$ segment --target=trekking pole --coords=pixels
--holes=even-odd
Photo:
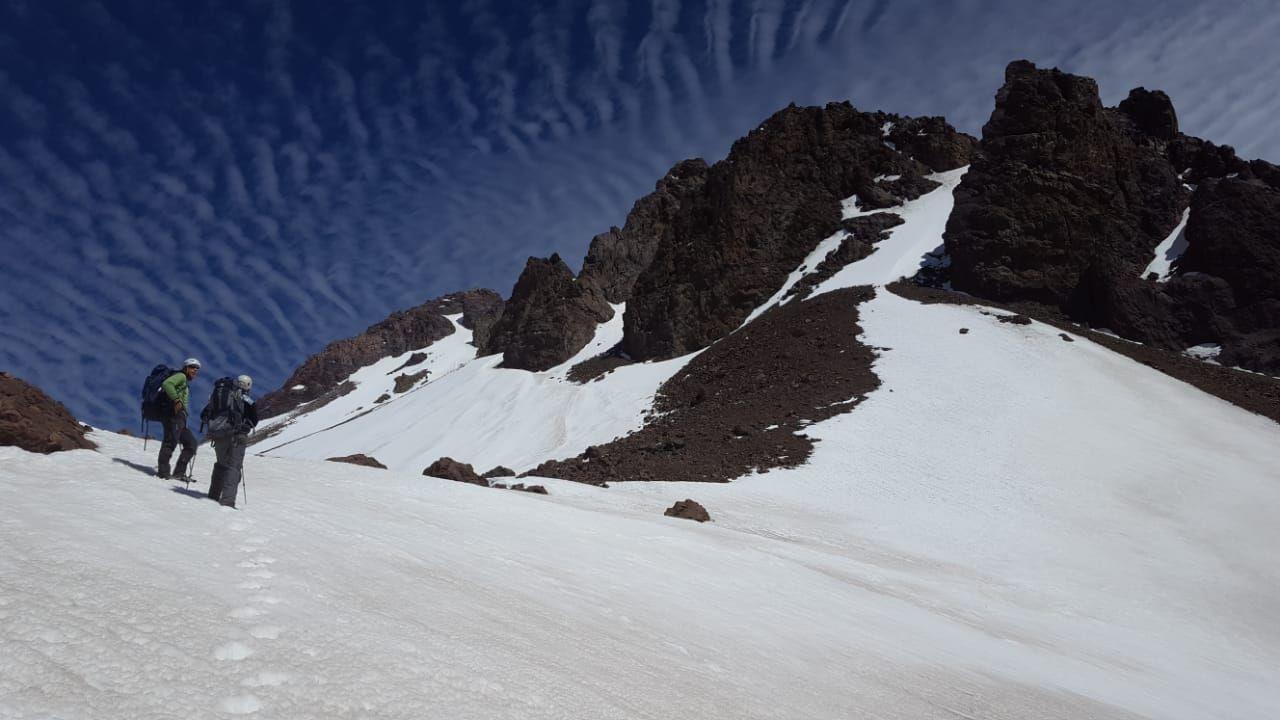
[[[147,441],[149,438],[149,421],[144,420],[143,423],[144,452],[146,451],[147,445]]]
[[[192,480],[195,473],[196,461],[199,453],[195,453],[192,457],[187,475],[183,479],[186,485],[186,488],[189,490],[191,480]]]
[[[240,469],[241,477],[241,486],[244,492],[244,499],[245,497],[244,505],[247,509],[247,485],[246,476],[243,469],[243,463]]]

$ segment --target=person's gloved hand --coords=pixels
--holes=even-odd
[[[178,400],[174,400],[174,409],[175,413],[179,413],[183,411],[184,407],[182,401]]]

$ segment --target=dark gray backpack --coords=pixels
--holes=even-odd
[[[207,404],[201,413],[202,429],[208,437],[217,440],[230,438],[241,432],[244,421],[244,403],[242,393],[234,377],[224,377],[216,381]]]

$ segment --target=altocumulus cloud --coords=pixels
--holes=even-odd
[[[622,221],[632,202],[681,157],[721,158],[733,140],[785,104],[850,100],[861,108],[944,115],[964,130],[979,132],[1006,61],[1020,57],[1097,77],[1109,103],[1139,84],[1169,91],[1187,131],[1234,145],[1246,156],[1280,157],[1280,140],[1271,128],[1280,100],[1270,89],[1280,62],[1270,43],[1280,29],[1280,13],[1270,3],[1110,2],[957,4],[937,2],[592,0],[549,2],[383,3],[92,1],[8,2],[0,11],[0,366],[47,388],[87,421],[113,428],[134,422],[138,376],[155,363],[198,354],[212,376],[250,371],[268,388],[311,352],[398,309],[451,290],[483,285],[507,292],[527,255],[581,256],[592,235]]]

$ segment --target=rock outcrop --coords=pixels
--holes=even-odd
[[[788,106],[735,144],[726,159],[708,168],[703,188],[685,199],[670,222],[671,231],[660,241],[651,264],[638,276],[626,308],[623,350],[635,360],[667,358],[703,348],[738,327],[751,311],[773,294],[820,241],[839,229],[842,199],[857,194],[870,208],[900,203],[876,179],[883,176],[920,177],[932,168],[886,143],[886,128],[907,120],[894,115],[858,112],[847,103],[832,103],[825,108]],[[930,153],[922,139],[921,151],[943,167],[951,162]],[[951,160],[958,161],[963,153],[957,150]],[[904,182],[903,189],[920,186]]]
[[[893,121],[886,135],[886,140],[896,148],[922,163],[934,172],[948,171],[962,167],[970,163],[978,147],[977,139],[957,131],[940,116],[913,118],[899,118]]]
[[[472,465],[460,462],[448,457],[442,457],[424,470],[422,475],[489,487],[489,482],[485,478],[476,473]]]
[[[27,451],[46,454],[73,449],[92,449],[98,447],[86,437],[87,427],[79,423],[67,408],[36,387],[6,372],[0,372],[0,446],[15,446]]]
[[[661,241],[672,236],[674,219],[686,203],[701,192],[706,182],[708,167],[703,159],[690,159],[679,162],[658,182],[654,191],[636,202],[621,229],[615,227],[593,238],[578,280],[597,289],[609,303],[623,303],[629,298],[636,279],[649,265]]]
[[[499,465],[482,474],[482,477],[486,478],[507,477],[513,477],[517,474],[512,469]]]
[[[984,126],[981,148],[955,193],[956,203],[945,232],[946,249],[952,260],[950,278],[956,288],[996,300],[1032,300],[1052,305],[1088,321],[1102,321],[1105,288],[1124,278],[1136,278],[1153,256],[1154,248],[1174,228],[1189,197],[1165,156],[1162,139],[1142,133],[1140,125],[1121,112],[1102,107],[1095,81],[1020,61],[1009,64],[989,122]],[[1157,113],[1149,99],[1143,103],[1143,117]]]
[[[258,413],[263,418],[283,414],[303,404],[328,396],[330,400],[352,390],[356,386],[343,383],[354,371],[384,358],[423,348],[454,332],[454,325],[445,315],[462,314],[461,324],[474,326],[476,332],[487,331],[502,303],[501,297],[491,290],[477,289],[442,296],[411,309],[394,313],[357,336],[333,342],[307,360],[293,372],[280,389],[266,394],[258,402]]]
[[[572,357],[594,337],[596,326],[612,317],[614,311],[600,292],[592,286],[579,281],[559,256],[554,254],[548,259],[530,258],[500,316],[492,328],[486,344],[480,348],[481,354],[503,353],[502,367],[537,371],[546,370]]]
[[[1280,373],[1280,203],[1280,168],[1262,161],[1244,162],[1230,148],[1180,134],[1175,110],[1166,93],[1137,88],[1114,110],[1102,106],[1095,81],[1020,61],[1009,65],[977,154],[956,193],[956,205],[944,233],[950,262],[947,277],[955,288],[997,302],[1034,302],[1060,311],[1076,321],[1113,330],[1124,337],[1163,348],[1181,349],[1204,342],[1223,345],[1219,361],[1265,372]],[[1188,206],[1187,247],[1167,281],[1142,277],[1143,271]]]
[[[357,453],[351,455],[327,458],[326,461],[351,464],[381,469],[388,469],[386,466],[374,458],[364,454]]]

